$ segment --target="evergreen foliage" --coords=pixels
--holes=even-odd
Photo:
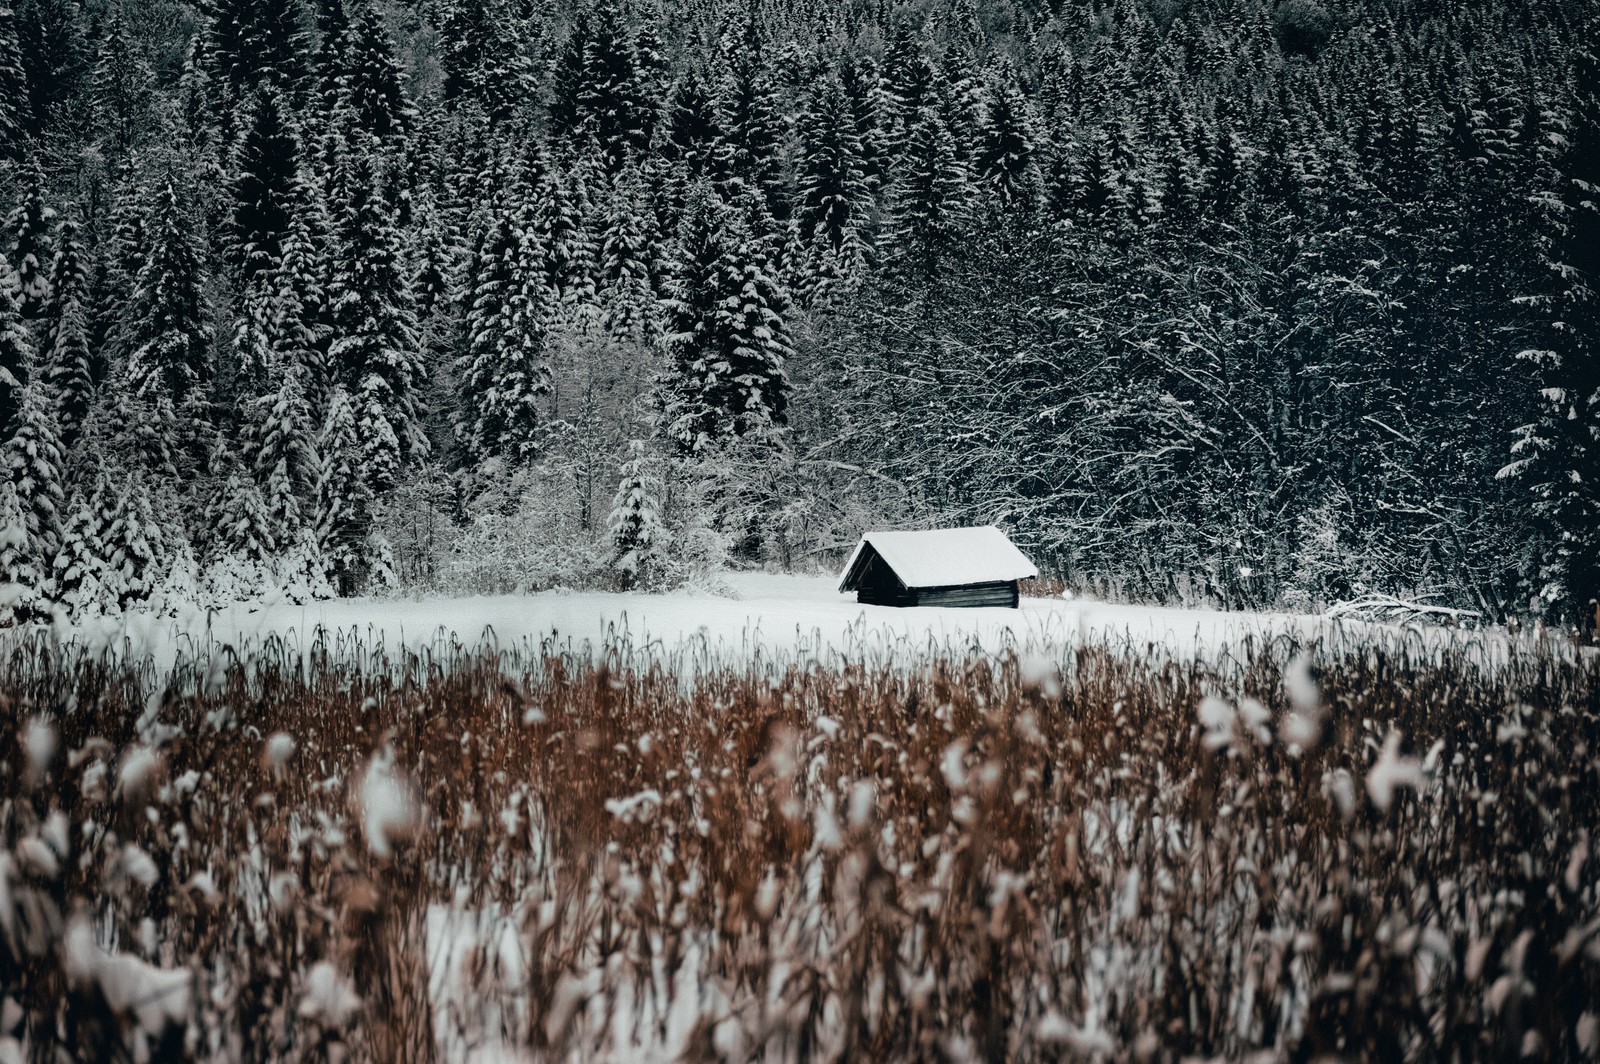
[[[27,82],[20,55],[17,20],[13,8],[0,4],[0,160],[14,159],[24,154],[24,139],[27,133]]]
[[[31,378],[35,359],[31,337],[22,320],[17,298],[18,285],[14,273],[6,263],[0,261],[0,424],[9,428],[13,424],[22,406],[23,394]]]
[[[44,178],[36,158],[24,167],[20,201],[6,219],[6,229],[10,239],[10,260],[15,271],[18,309],[24,320],[33,321],[44,316],[50,301],[51,283],[49,267],[52,257],[50,227],[56,212],[45,202]]]
[[[550,371],[543,349],[553,296],[536,241],[517,226],[517,210],[504,205],[492,213],[478,237],[466,274],[466,346],[458,367],[461,390],[457,407],[461,413],[458,431],[463,445],[476,461],[493,457],[516,462],[532,457],[537,447],[541,400],[550,392]]]
[[[669,544],[668,535],[660,514],[660,497],[662,486],[645,441],[635,440],[629,442],[626,460],[621,464],[619,484],[613,500],[609,522],[614,555],[612,563],[621,589],[653,588],[663,576]]]
[[[210,381],[210,328],[205,308],[203,266],[192,235],[190,216],[169,179],[160,195],[147,259],[137,274],[125,316],[128,385],[134,395],[148,401],[165,401],[176,411],[204,401]]]

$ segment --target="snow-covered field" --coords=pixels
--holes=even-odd
[[[1338,645],[1403,644],[1409,651],[1466,645],[1477,659],[1502,665],[1527,646],[1501,628],[1471,631],[1432,626],[1400,626],[1303,614],[1171,608],[1106,603],[1086,599],[1024,598],[1019,609],[866,606],[836,591],[834,575],[726,573],[721,593],[699,590],[660,594],[552,591],[498,596],[342,599],[304,604],[260,602],[173,617],[135,614],[97,620],[62,630],[62,638],[121,650],[170,664],[179,653],[202,656],[216,646],[245,649],[272,638],[303,649],[320,637],[328,644],[387,650],[437,648],[441,643],[538,653],[542,650],[580,654],[597,647],[624,647],[669,659],[680,670],[744,660],[909,661],[939,655],[1043,648],[1052,654],[1073,646],[1102,645],[1173,658],[1247,656],[1249,645],[1264,640],[1317,640]]]
[[[730,594],[686,591],[668,594],[564,592],[454,598],[336,600],[306,604],[244,603],[210,614],[194,613],[179,619],[144,617],[100,622],[74,633],[91,639],[130,638],[135,647],[157,652],[174,638],[197,647],[207,643],[240,645],[274,636],[303,647],[318,632],[355,637],[368,646],[417,648],[450,638],[470,646],[489,640],[508,649],[553,640],[558,647],[575,650],[624,637],[637,648],[701,648],[720,659],[731,653],[789,653],[872,657],[886,652],[977,647],[992,653],[1008,645],[1109,643],[1156,647],[1180,655],[1257,636],[1315,633],[1320,621],[1308,615],[1211,611],[1116,605],[1084,600],[1024,599],[1020,609],[895,608],[863,605],[835,590],[835,577],[733,572],[724,578]]]

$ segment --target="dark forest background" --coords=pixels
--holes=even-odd
[[[9,265],[0,269],[0,411],[9,481],[0,484],[0,560],[12,615],[412,588],[464,592],[574,585],[675,586],[732,563],[804,566],[835,561],[864,527],[994,521],[1073,586],[1135,598],[1309,608],[1379,590],[1513,616],[1587,617],[1600,579],[1599,479],[1600,75],[1592,1],[1219,0],[616,3],[539,0],[213,0],[24,0],[0,13],[0,187]]]

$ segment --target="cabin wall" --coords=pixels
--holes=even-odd
[[[970,608],[990,607],[1015,608],[1020,605],[1020,594],[1018,581],[919,589],[906,589],[897,585],[878,583],[860,587],[857,594],[858,603],[900,607],[920,606]]]

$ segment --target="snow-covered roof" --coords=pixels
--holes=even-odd
[[[855,590],[870,555],[869,546],[894,572],[907,589],[956,586],[1017,580],[1038,576],[1037,569],[997,526],[985,526],[921,531],[878,531],[865,534],[841,574],[840,592]]]

